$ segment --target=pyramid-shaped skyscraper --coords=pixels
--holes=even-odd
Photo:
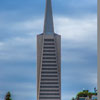
[[[51,0],[46,0],[45,18],[44,21],[44,29],[42,34],[38,35],[37,36],[37,100],[61,100],[61,36],[55,33],[54,31],[53,18],[52,11],[52,7]]]

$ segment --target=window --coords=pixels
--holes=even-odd
[[[53,74],[57,74],[57,72],[51,72],[45,71],[47,72],[42,72],[42,74],[48,74],[46,73]]]
[[[54,41],[54,39],[44,39],[44,41]]]
[[[57,68],[42,68],[42,70],[57,70]]]
[[[43,50],[43,52],[55,52],[55,50]]]
[[[40,93],[40,95],[59,95],[59,93]]]
[[[60,99],[60,97],[40,97],[40,99]]]
[[[42,89],[39,91],[45,91],[54,92],[58,92],[60,90],[55,90],[49,89],[51,90],[45,89],[46,90]]]
[[[58,82],[41,82],[41,84],[58,84]]]
[[[40,88],[59,88],[59,86],[40,86]]]
[[[41,79],[41,81],[58,81],[58,79]]]
[[[56,59],[56,57],[43,57],[43,59]]]
[[[55,64],[42,64],[42,66],[58,66]]]
[[[43,56],[55,56],[57,54],[43,54]]]
[[[41,77],[57,77],[57,75],[41,75]]]
[[[55,49],[55,47],[44,47],[44,49]]]
[[[56,61],[43,61],[43,63],[56,63]]]
[[[44,45],[54,45],[54,43],[44,43]]]

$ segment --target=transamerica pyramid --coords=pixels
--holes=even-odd
[[[37,35],[37,100],[61,100],[61,36],[55,33],[54,31],[53,18],[52,11],[52,7],[51,0],[46,0],[45,18],[44,21],[44,29],[42,34]]]

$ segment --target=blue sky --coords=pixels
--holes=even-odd
[[[5,95],[7,91],[11,91],[13,100],[36,100],[36,35],[42,33],[43,31],[44,14],[45,6],[45,0],[1,0],[0,3],[0,100],[3,100],[4,96]],[[62,100],[69,100],[74,96],[75,96],[77,92],[82,91],[83,87],[84,89],[88,89],[93,92],[93,88],[97,86],[97,1],[95,0],[52,0],[53,6],[54,24],[55,28],[55,32],[61,35],[62,37],[62,64],[61,68],[62,74]]]

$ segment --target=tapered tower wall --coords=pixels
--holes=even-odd
[[[37,36],[37,100],[61,100],[61,36],[56,34],[50,35],[46,35],[42,34]]]

